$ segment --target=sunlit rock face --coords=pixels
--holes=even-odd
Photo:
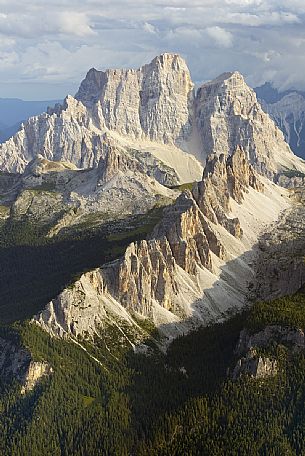
[[[45,310],[35,317],[34,321],[52,334],[59,337],[92,335],[109,320],[111,315],[119,315],[122,319],[130,318],[135,313],[151,319],[157,326],[164,326],[164,322],[182,322],[188,319],[187,327],[208,322],[211,315],[206,306],[204,292],[208,285],[216,280],[219,263],[224,264],[231,256],[230,245],[241,246],[243,241],[243,231],[239,218],[232,215],[233,206],[241,206],[250,191],[259,194],[264,193],[264,187],[253,168],[248,162],[243,151],[239,147],[229,158],[213,156],[208,163],[201,182],[194,184],[192,191],[187,190],[180,194],[175,203],[164,209],[162,219],[147,239],[130,244],[122,257],[100,268],[82,275],[78,281],[49,303]],[[226,309],[236,305],[236,297],[230,301],[225,285],[221,284],[216,291],[222,295],[220,309],[214,312],[214,317],[221,314]],[[197,302],[199,306],[194,315],[193,302]],[[222,239],[225,231],[227,240]],[[242,261],[238,267],[243,267]]]
[[[138,70],[108,70],[104,72],[91,69],[82,83],[76,96],[86,107],[98,106],[97,116],[101,125],[125,135],[141,138],[148,138],[153,141],[168,143],[174,143],[180,139],[184,139],[188,136],[190,128],[190,110],[193,97],[193,84],[185,61],[178,54],[164,54],[157,57],[149,64],[142,67]]]
[[[273,121],[262,109],[257,100],[255,93],[246,83],[242,75],[237,72],[223,74],[214,80],[203,85],[198,91],[195,103],[196,107],[195,114],[196,121],[203,148],[203,154],[206,156],[212,153],[219,155],[223,153],[231,153],[240,145],[245,152],[247,157],[259,172],[271,176],[284,166],[293,167],[293,163],[298,161],[291,152],[289,146],[285,143],[283,134],[275,125]]]
[[[117,147],[134,150],[145,161],[145,153],[149,149],[162,161],[177,171],[177,162],[183,159],[187,171],[183,181],[198,180],[199,161],[204,165],[209,154],[230,155],[240,146],[256,170],[273,178],[281,169],[305,169],[304,164],[293,155],[282,134],[268,115],[262,109],[253,90],[246,83],[239,72],[225,73],[214,80],[201,86],[196,93],[185,61],[178,54],[161,54],[150,63],[136,70],[124,70],[120,69],[101,71],[91,69],[83,80],[75,97],[68,95],[62,105],[57,105],[46,113],[31,118],[23,124],[19,132],[0,147],[0,169],[12,172],[22,172],[30,161],[39,154],[50,160],[70,162],[79,168],[97,167],[101,160],[106,159],[109,140]]]

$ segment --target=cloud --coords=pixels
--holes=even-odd
[[[305,90],[305,40],[304,36],[305,14],[305,4],[303,0],[187,0],[106,0],[53,0],[49,3],[42,0],[0,0],[0,96],[13,96],[23,88],[26,99],[37,96],[34,84],[45,85],[47,94],[54,89],[54,98],[66,95],[55,90],[70,87],[72,92],[91,66],[103,69],[110,67],[137,67],[149,61],[156,55],[165,51],[181,53],[188,63],[194,80],[198,82],[212,78],[223,72],[237,69],[245,74],[250,84],[254,85],[271,78],[280,87],[294,86]]]
[[[65,12],[65,11],[57,15],[58,32],[68,35],[85,36],[94,34],[94,32],[90,25],[88,17],[84,13],[78,12]]]
[[[212,27],[208,27],[206,30],[209,36],[214,40],[217,45],[221,47],[228,48],[232,46],[233,44],[233,34],[218,26],[214,26]]]
[[[226,21],[227,23],[244,25],[252,27],[257,27],[265,25],[277,25],[294,24],[301,23],[301,19],[296,15],[292,13],[288,12],[283,12],[269,12],[257,14],[253,13],[234,13],[228,14]]]
[[[157,31],[156,27],[152,24],[148,22],[145,22],[143,25],[143,29],[149,33],[154,34],[158,33],[157,32]]]

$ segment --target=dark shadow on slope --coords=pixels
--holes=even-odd
[[[14,237],[20,245],[0,245],[0,324],[8,324],[14,321],[29,318],[43,308],[49,301],[55,297],[67,286],[78,278],[82,273],[100,266],[121,256],[130,243],[145,238],[159,221],[162,215],[162,208],[157,208],[144,215],[134,216],[105,225],[102,229],[95,231],[88,231],[81,235],[73,235],[66,239],[43,240],[40,244],[39,239],[23,230],[21,236],[15,232]]]
[[[61,447],[64,454],[82,454],[85,448],[93,448],[87,454],[98,454],[96,449],[110,455],[123,454],[148,454],[139,450],[139,446],[152,441],[156,432],[164,432],[166,436],[172,437],[172,431],[158,428],[164,417],[172,412],[183,411],[184,404],[199,397],[210,398],[216,397],[222,386],[228,382],[228,369],[235,365],[237,357],[233,352],[247,316],[247,310],[228,320],[206,327],[202,327],[173,341],[165,354],[153,349],[149,356],[143,354],[135,353],[130,349],[122,346],[122,332],[114,325],[112,334],[102,334],[93,346],[84,340],[82,343],[92,355],[100,360],[101,366],[77,345],[70,342],[50,338],[47,334],[35,325],[28,328],[25,340],[26,344],[38,358],[47,360],[54,368],[54,375],[39,393],[41,400],[34,396],[30,407],[36,414],[43,414],[44,418],[43,422],[33,421],[30,414],[26,420],[31,425],[32,433],[25,432],[26,438],[31,439],[36,434],[43,435],[44,423],[57,434],[61,435]],[[223,280],[229,280],[228,271],[240,268],[241,260],[248,261],[248,253],[224,265],[223,275],[206,294],[218,296],[219,283]],[[183,334],[193,323],[192,318],[180,323],[164,325],[161,329],[169,334],[174,330]],[[159,336],[157,332],[153,332],[144,342],[151,347],[155,347]],[[200,419],[200,411],[195,409],[193,415],[186,416],[186,422],[192,426],[192,416]],[[226,296],[224,291],[222,302],[214,301],[215,310],[221,311],[222,304],[225,304]],[[226,416],[221,416],[221,429],[225,432],[227,425]],[[23,407],[18,398],[16,405],[18,413],[23,413]],[[293,243],[287,242],[287,249],[293,250]],[[190,428],[180,430],[188,435]],[[13,419],[14,425],[18,431],[18,422]],[[266,406],[262,407],[264,413],[269,406],[267,401]],[[9,411],[14,419],[15,413],[14,409]],[[200,303],[195,303],[195,310]]]
[[[84,352],[74,344],[60,341],[50,341],[48,336],[44,333],[45,344],[43,348],[40,339],[36,343],[38,353],[52,364],[52,356],[58,356],[57,369],[61,369],[63,359],[67,357],[66,364],[60,373],[66,383],[70,377],[69,369],[75,369],[83,375],[84,385],[78,386],[75,375],[72,376],[76,400],[79,400],[79,390],[86,397],[99,398],[98,394],[104,394],[103,411],[105,410],[107,427],[112,432],[108,410],[117,411],[115,424],[121,426],[120,403],[121,394],[130,409],[130,427],[122,432],[130,446],[127,454],[137,454],[137,442],[142,439],[151,437],[156,422],[164,415],[176,410],[180,410],[187,401],[202,395],[213,395],[228,379],[227,372],[236,362],[234,349],[247,315],[247,310],[225,321],[230,314],[226,311],[229,293],[240,286],[238,272],[253,260],[250,251],[224,265],[220,277],[211,288],[206,290],[206,301],[195,302],[192,306],[195,314],[200,309],[211,322],[216,312],[223,322],[206,327],[202,327],[173,341],[165,355],[155,350],[150,355],[136,354],[131,350],[126,349],[117,359],[110,355],[107,347],[102,348],[103,337],[100,346],[90,347],[89,343],[83,342],[90,351],[108,367],[108,373]],[[257,264],[263,267],[263,272],[257,270],[257,278],[278,287],[289,280],[291,292],[297,291],[300,277],[305,277],[304,263],[302,254],[305,250],[305,243],[301,235],[298,243],[295,239],[282,243],[280,248],[266,240],[257,246]],[[67,245],[73,253],[68,263],[77,264],[77,251],[81,260],[84,252],[90,252],[99,265],[105,258],[105,247],[97,245],[95,239],[90,248],[81,241]],[[183,334],[200,322],[193,317],[179,323],[163,325],[162,332],[167,334],[176,333]],[[62,243],[57,253],[63,257],[56,264],[61,266],[58,276],[63,276],[65,260],[69,255],[69,249]],[[98,423],[96,412],[102,408],[97,400],[90,413],[87,424]],[[249,293],[253,300],[256,296],[255,277],[249,277]],[[145,342],[149,346],[155,346],[159,336],[159,332],[153,332]],[[38,250],[46,262],[49,246],[41,246]],[[89,365],[88,372],[83,372],[84,361],[80,363],[76,360],[84,358]],[[122,333],[118,331],[115,336],[117,345],[121,345]],[[232,311],[239,312],[242,303],[236,302],[235,309],[231,302]],[[97,437],[90,431],[87,437],[78,436],[79,439],[92,439]],[[93,382],[90,368],[100,372]],[[61,390],[59,386],[56,396],[62,405]],[[75,362],[71,363],[69,350],[75,352],[74,358]],[[288,252],[290,260],[285,262],[278,259],[287,257]],[[32,298],[36,295],[38,288],[33,287]],[[51,355],[51,344],[57,345]],[[115,433],[113,439],[111,448],[115,447]],[[32,252],[26,250],[23,259]],[[34,338],[34,327],[29,336]],[[274,273],[280,278],[274,282]],[[117,454],[110,449],[107,454]],[[277,272],[273,271],[275,263],[277,267]],[[117,238],[114,245],[120,245]],[[29,280],[33,279],[29,270]],[[39,263],[41,267],[45,267],[44,263]],[[5,312],[5,299],[4,306],[1,311]],[[50,401],[54,402],[54,398],[50,396]],[[13,261],[13,254],[8,261]],[[286,287],[281,293],[286,293]],[[41,306],[41,301],[35,304]],[[105,432],[105,426],[100,432]],[[104,439],[104,433],[99,437]],[[66,353],[64,347],[68,347]],[[127,238],[126,243],[131,241]],[[291,288],[294,283],[295,289]]]
[[[199,309],[211,324],[197,329],[187,334],[187,330],[196,322],[196,317],[177,323],[163,325],[159,328],[166,334],[180,333],[181,335],[169,345],[167,352],[162,359],[129,353],[129,363],[136,371],[128,393],[131,399],[135,423],[138,417],[145,422],[147,416],[151,424],[159,420],[161,416],[183,406],[183,403],[197,396],[214,394],[228,379],[228,372],[236,363],[238,357],[234,351],[241,331],[249,314],[249,307],[242,309],[239,302],[229,311],[225,310],[227,306],[225,290],[221,301],[217,299],[220,287],[224,290],[224,282],[235,289],[239,286],[237,273],[242,264],[252,264],[254,259],[250,251],[224,265],[221,275],[212,288],[205,290],[206,297],[192,305],[195,314]],[[269,235],[264,235],[255,247],[257,253],[254,277],[249,276],[248,288],[243,290],[250,304],[267,297],[260,295],[262,289],[260,281],[264,280],[263,288],[272,291],[271,299],[298,292],[305,282],[305,239],[301,234],[298,240],[289,240],[278,245],[271,244]],[[141,429],[141,424],[137,432],[143,437],[149,437],[152,427]],[[149,345],[159,336],[157,331],[145,343]],[[219,314],[218,323],[213,322],[211,311]],[[235,271],[234,276],[229,276],[231,271]]]

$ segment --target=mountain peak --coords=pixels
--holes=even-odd
[[[30,119],[14,139],[9,141],[0,148],[3,169],[18,171],[23,170],[30,159],[40,153],[49,158],[58,158],[70,161],[81,168],[98,165],[100,157],[104,157],[104,134],[109,131],[126,147],[143,149],[147,144],[162,161],[158,146],[174,146],[180,148],[179,152],[174,147],[170,157],[164,151],[164,162],[171,167],[177,167],[177,153],[188,152],[196,156],[203,164],[209,154],[233,154],[237,146],[242,146],[246,156],[258,171],[271,177],[284,167],[290,169],[304,167],[292,154],[281,133],[261,107],[257,101],[255,93],[246,83],[242,75],[237,71],[224,73],[217,78],[205,84],[194,94],[194,87],[187,64],[178,53],[163,53],[155,58],[149,63],[136,70],[117,69],[102,71],[91,68],[82,82],[75,98],[69,96],[62,105],[50,110],[39,119]],[[23,151],[24,144],[28,144],[28,149],[21,158],[15,152],[19,146]]]
[[[234,72],[227,72],[223,73],[216,78],[203,84],[201,87],[207,87],[224,85],[225,86],[237,86],[244,85],[248,87],[243,76],[240,72],[236,71],[232,71]]]
[[[100,124],[102,127],[136,139],[147,139],[164,143],[176,143],[186,138],[190,127],[189,110],[189,103],[193,95],[193,85],[188,67],[183,59],[177,54],[165,53],[156,57],[148,64],[136,70],[117,69],[102,71],[91,69],[81,84],[75,98],[80,101],[88,108],[97,107]]]
[[[150,64],[148,64],[149,66],[153,66],[157,65],[168,70],[171,69],[176,71],[180,69],[189,71],[188,67],[185,60],[179,55],[181,54],[173,53],[164,53],[157,56],[152,60]],[[143,65],[145,67],[148,65]]]

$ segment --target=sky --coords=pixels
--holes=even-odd
[[[16,97],[28,100],[60,99],[69,93],[73,95],[87,72],[91,67],[101,70],[108,68],[136,68],[151,61],[156,55],[165,52],[178,52],[185,58],[191,71],[193,81],[198,84],[211,79],[226,71],[240,70],[252,88],[270,80],[281,90],[292,88],[305,90],[305,0],[114,0],[110,1],[82,0],[0,0],[0,97]]]

